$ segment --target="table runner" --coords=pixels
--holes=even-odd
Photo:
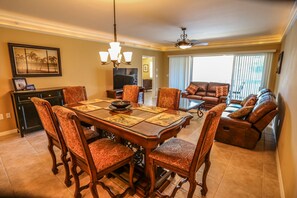
[[[160,113],[167,110],[167,108],[163,108],[154,106],[143,106],[145,105],[139,107],[135,107],[135,109],[149,112],[154,113]]]

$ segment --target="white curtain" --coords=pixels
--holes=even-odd
[[[252,93],[255,94],[262,88],[267,87],[268,83],[272,59],[272,53],[263,53],[259,54],[255,54],[235,55],[234,59],[232,79],[231,94],[230,94],[232,99],[241,99]]]
[[[190,81],[190,73],[191,57],[187,56],[180,56],[176,57],[169,57],[169,87],[181,89],[179,90],[185,90],[185,88],[189,85]]]

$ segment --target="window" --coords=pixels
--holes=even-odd
[[[234,57],[233,55],[228,55],[230,56],[213,56],[199,57],[195,57],[193,58],[192,81],[214,82],[218,82],[227,83],[231,84],[232,72],[233,61]]]

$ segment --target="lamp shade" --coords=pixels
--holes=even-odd
[[[110,55],[111,61],[116,61],[118,58],[119,53],[120,55],[121,47],[116,47],[114,48],[109,48],[108,51]]]
[[[132,59],[132,52],[125,52],[123,53],[125,61],[125,62],[130,63]]]
[[[101,62],[104,63],[106,63],[108,58],[108,52],[100,51],[99,53]]]

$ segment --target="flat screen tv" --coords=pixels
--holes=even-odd
[[[138,73],[138,68],[114,68],[113,71],[113,81],[114,89],[122,89],[124,85],[137,85]]]

